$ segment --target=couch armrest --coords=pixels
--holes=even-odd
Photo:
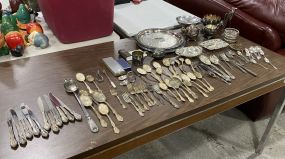
[[[280,49],[281,45],[281,40],[279,35],[277,31],[270,26],[254,18],[241,10],[237,10],[233,18],[231,23],[231,27],[235,27],[235,28],[239,29],[242,36],[259,44],[263,46],[272,50]],[[168,2],[180,8],[198,16],[201,17],[209,13],[216,14],[222,16],[227,12],[234,6],[222,0],[168,0]]]

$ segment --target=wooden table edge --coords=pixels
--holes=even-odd
[[[162,127],[160,123],[151,126],[150,131],[146,132],[142,130],[137,132],[133,134],[135,137],[131,139],[128,139],[118,144],[114,144],[113,142],[107,144],[85,152],[77,155],[71,158],[84,158],[89,159],[112,158],[135,148],[139,146],[174,132],[178,130],[182,129],[194,123],[202,120],[235,107],[241,104],[268,93],[277,89],[285,86],[285,75],[271,80],[265,83],[247,89],[212,103],[205,106],[208,108],[201,112],[199,108],[193,112],[189,112],[181,115],[177,118],[173,119],[173,118],[163,122],[165,123]]]

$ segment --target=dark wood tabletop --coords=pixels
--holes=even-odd
[[[85,119],[80,122],[69,123],[61,128],[59,134],[55,134],[51,132],[48,139],[38,138],[34,137],[32,141],[29,141],[25,147],[19,147],[15,150],[11,149],[9,145],[9,140],[8,129],[6,121],[6,111],[10,108],[18,105],[23,102],[29,105],[41,123],[42,117],[36,102],[38,96],[52,92],[62,100],[67,105],[72,109],[81,114],[83,114],[77,102],[73,96],[66,93],[63,87],[63,80],[66,78],[74,78],[76,72],[80,72],[88,74],[94,74],[97,68],[102,67],[102,58],[112,56],[117,56],[116,53],[119,49],[131,50],[136,48],[135,42],[127,39],[119,41],[90,46],[49,54],[2,63],[0,65],[0,88],[1,92],[0,99],[0,158],[7,159],[25,158],[34,159],[46,159],[79,158],[110,158],[120,154],[138,146],[185,127],[193,123],[219,113],[271,91],[284,86],[285,72],[285,58],[271,51],[264,49],[266,56],[279,68],[275,71],[269,64],[262,63],[271,69],[266,70],[256,65],[249,64],[248,67],[257,73],[259,77],[254,77],[248,74],[244,74],[237,70],[231,72],[238,78],[229,85],[215,79],[207,78],[215,88],[215,91],[211,92],[208,98],[203,97],[199,95],[199,99],[192,103],[180,103],[181,107],[179,110],[167,105],[153,106],[150,111],[146,112],[144,117],[140,117],[129,104],[126,110],[122,108],[114,97],[110,95],[109,90],[111,87],[107,80],[99,84],[103,91],[107,96],[108,101],[113,105],[124,118],[124,122],[118,122],[114,120],[120,130],[120,134],[114,134],[111,127],[105,128],[99,127],[100,131],[97,133],[91,133]],[[242,38],[238,40],[246,46],[255,45],[255,44]],[[90,109],[89,111],[92,117],[99,126],[99,123]],[[112,77],[118,86],[119,85],[116,79]],[[119,92],[126,88],[120,87]],[[114,119],[114,115],[110,116]]]

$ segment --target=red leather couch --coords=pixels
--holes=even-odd
[[[285,56],[285,0],[168,0],[168,2],[197,16],[202,17],[206,14],[211,13],[216,14],[222,16],[227,12],[233,7],[238,8],[233,18],[231,23],[231,27],[234,27],[240,30],[241,35],[244,37],[276,52]],[[257,120],[262,118],[271,114],[281,95],[281,88],[279,90],[272,92],[261,97],[255,99],[242,105],[239,108],[248,115],[247,116],[253,120]]]

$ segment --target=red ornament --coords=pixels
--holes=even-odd
[[[24,47],[24,40],[22,36],[19,32],[15,31],[14,31],[7,33],[5,36],[5,40],[9,48],[10,49],[14,49],[18,46],[20,46]]]

